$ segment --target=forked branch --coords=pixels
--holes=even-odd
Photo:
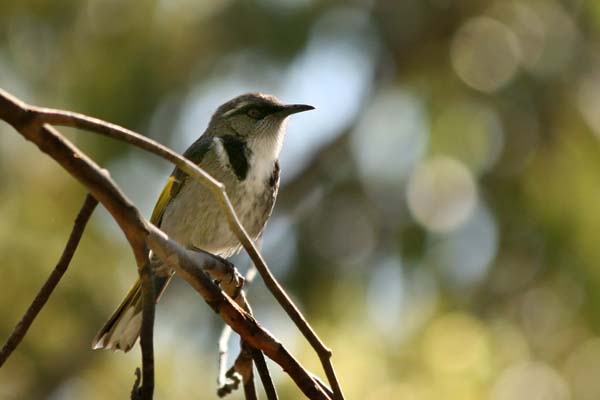
[[[228,197],[223,184],[217,181],[195,164],[162,145],[137,133],[114,124],[84,115],[72,112],[46,108],[35,107],[22,104],[38,119],[42,122],[57,125],[75,127],[91,131],[126,142],[168,160],[190,176],[198,180],[212,192],[226,214],[229,226],[241,243],[253,262],[268,288],[316,352],[320,360],[330,385],[333,391],[335,400],[343,400],[343,394],[340,386],[331,360],[332,352],[328,349],[272,274],[257,248],[241,224]]]
[[[154,298],[148,256],[148,247],[200,292],[208,303],[249,345],[262,351],[280,365],[292,378],[303,392],[311,399],[331,399],[329,390],[325,388],[295,360],[287,350],[229,297],[225,295],[202,271],[202,266],[188,255],[185,249],[170,240],[159,230],[142,218],[138,210],[123,194],[112,180],[109,175],[47,123],[78,126],[121,139],[159,155],[171,161],[191,176],[197,178],[216,194],[218,200],[225,208],[231,228],[238,236],[262,274],[274,294],[318,352],[330,380],[337,400],[342,396],[329,359],[330,353],[318,338],[269,272],[263,260],[246,233],[240,225],[222,184],[215,181],[198,167],[164,147],[137,134],[104,122],[80,115],[32,107],[0,90],[0,117],[11,125],[27,139],[33,142],[87,188],[90,192],[109,212],[121,228],[130,244],[135,256],[142,282],[144,300],[143,326],[142,351],[144,363],[142,390],[142,398],[151,398],[153,386],[152,326],[154,311]]]

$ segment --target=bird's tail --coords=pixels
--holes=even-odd
[[[122,302],[105,324],[99,331],[94,338],[92,344],[92,349],[109,349],[114,351],[119,350],[126,352],[132,348],[138,339],[141,330],[142,316],[142,308],[141,283],[139,277]],[[154,282],[157,303],[172,277],[172,272],[166,276],[154,276]]]
[[[141,285],[140,280],[138,279],[120,305],[96,335],[93,340],[92,345],[92,349],[109,349],[114,351],[119,350],[126,352],[132,348],[140,334],[142,318],[142,308]]]

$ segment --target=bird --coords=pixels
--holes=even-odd
[[[217,108],[204,132],[182,155],[200,167],[223,184],[242,225],[254,241],[259,239],[272,212],[279,188],[280,175],[279,156],[286,132],[287,118],[293,114],[315,109],[307,104],[284,104],[274,96],[256,92],[243,94],[228,101]],[[155,205],[150,221],[170,237],[188,249],[205,251],[224,258],[234,255],[242,248],[241,244],[229,227],[224,213],[210,191],[198,181],[190,177],[180,169],[175,168],[169,177]],[[141,285],[139,277],[122,302],[92,340],[92,348],[128,351],[134,346],[140,334],[142,317]],[[157,303],[175,272],[167,268],[166,274],[155,274],[154,279]]]

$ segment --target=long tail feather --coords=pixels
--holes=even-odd
[[[125,298],[101,329],[97,333],[92,342],[92,349],[109,349],[114,351],[119,350],[126,352],[130,350],[135,344],[140,334],[142,318],[142,309],[141,286],[139,278],[129,291]],[[173,275],[162,278],[156,278],[155,283],[157,294],[157,302]]]
[[[137,340],[141,326],[141,286],[139,278],[128,293],[123,301],[93,339],[92,346],[93,349],[100,349],[121,350],[125,352],[131,349]]]

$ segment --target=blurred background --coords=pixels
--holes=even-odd
[[[267,229],[264,248],[266,260],[333,352],[341,383],[349,399],[396,399],[591,400],[600,398],[600,142],[600,2],[579,0],[364,0],[139,0],[7,0],[0,2],[0,86],[30,103],[86,113],[134,129],[181,152],[201,134],[216,106],[245,91],[269,92],[288,102],[313,104],[318,110],[291,118],[282,158],[282,185],[275,212]],[[128,398],[140,357],[138,347],[126,354],[89,350],[92,337],[119,302],[137,275],[133,257],[122,234],[103,209],[96,211],[70,269],[23,342],[0,372],[0,399],[96,399]],[[0,340],[6,338],[57,261],[85,193],[68,175],[5,124],[0,124]],[[216,399],[217,336],[222,324],[193,290],[179,280],[166,293],[156,313],[157,399]],[[128,196],[149,216],[171,166],[158,158],[93,134],[64,129],[64,133],[112,174]],[[312,370],[321,373],[316,357],[259,281],[249,291],[257,317]],[[286,375],[272,368],[283,400],[302,397]],[[234,260],[243,272],[249,264],[243,254]]]

